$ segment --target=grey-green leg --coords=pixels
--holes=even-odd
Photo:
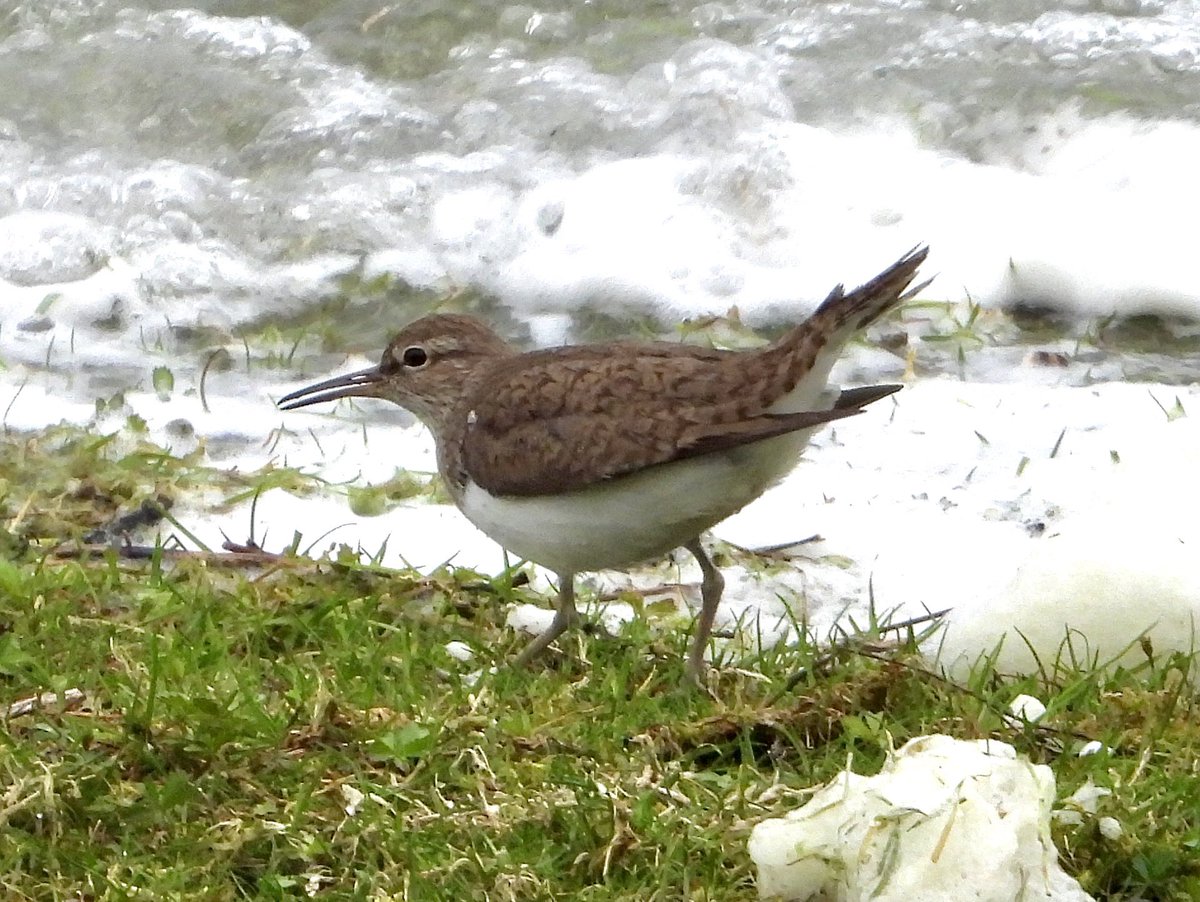
[[[555,616],[550,625],[530,643],[514,660],[514,666],[524,666],[535,658],[560,635],[578,624],[581,618],[575,606],[574,593],[574,574],[560,572],[558,576],[560,584]]]
[[[716,612],[724,587],[724,580],[720,572],[710,561],[698,538],[684,546],[696,559],[702,571],[703,577],[701,588],[702,606],[697,620],[686,666],[686,673],[693,682],[704,688],[704,675],[706,668],[704,654],[711,632]]]

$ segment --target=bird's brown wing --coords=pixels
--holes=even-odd
[[[774,415],[765,410],[772,399],[755,394],[755,354],[732,355],[673,345],[624,345],[605,348],[574,347],[526,355],[500,362],[486,380],[488,398],[479,398],[467,417],[462,463],[473,482],[495,495],[528,496],[568,491],[660,464],[732,448],[859,413],[861,403],[828,410]]]
[[[579,489],[603,480],[684,458],[728,449],[858,413],[864,405],[892,392],[892,387],[872,387],[843,394],[831,410],[773,414],[770,409],[827,357],[838,352],[852,333],[920,290],[909,288],[928,250],[918,247],[871,281],[849,293],[836,287],[812,317],[766,349],[734,354],[666,344],[575,347],[502,357],[481,382],[489,396],[467,400],[462,466],[477,484],[496,495],[537,495]]]

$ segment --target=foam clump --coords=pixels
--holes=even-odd
[[[1018,899],[1052,902],[1081,902],[1092,899],[1061,869],[1050,834],[1051,806],[1055,796],[1055,779],[1049,767],[1018,758],[1012,745],[991,740],[963,741],[939,734],[915,738],[890,755],[880,773],[869,778],[847,770],[817,791],[803,808],[756,825],[749,840],[749,852],[757,867],[760,899],[904,902],[919,898],[923,902],[1011,902]]]
[[[1135,668],[1151,655],[1160,660],[1173,653],[1193,654],[1200,639],[1200,583],[1191,548],[1151,525],[1124,536],[1117,535],[1104,520],[1093,527],[1077,526],[1036,546],[1015,567],[1012,576],[981,595],[979,602],[950,612],[943,631],[931,640],[941,667],[954,678],[965,679],[977,661],[986,655],[997,670],[1006,673],[1054,672],[1055,667],[1120,666]],[[1122,522],[1138,522],[1135,516]]]

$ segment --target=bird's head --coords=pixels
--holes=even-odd
[[[436,314],[420,318],[397,333],[384,352],[378,366],[336,377],[304,387],[281,398],[279,404],[282,410],[292,410],[318,403],[350,397],[379,398],[391,401],[409,410],[436,431],[446,417],[473,386],[473,376],[497,358],[513,354],[514,350],[482,322],[470,316],[451,314]]]

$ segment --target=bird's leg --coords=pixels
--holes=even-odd
[[[579,623],[581,618],[575,606],[574,593],[574,573],[559,573],[558,577],[560,583],[555,615],[550,625],[522,650],[514,661],[514,666],[524,666],[536,657],[559,636]]]
[[[720,572],[710,561],[698,537],[684,546],[696,559],[702,571],[703,577],[701,588],[702,607],[696,623],[691,647],[686,665],[686,673],[693,682],[703,688],[704,684],[703,679],[706,667],[704,655],[715,617],[716,612],[724,587],[724,580]]]

